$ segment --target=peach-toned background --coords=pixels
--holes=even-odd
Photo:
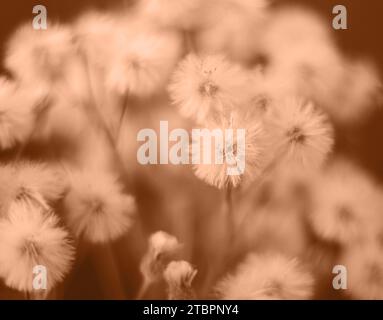
[[[128,254],[125,249],[135,238],[134,232],[119,240],[114,244],[112,253],[102,246],[96,246],[90,250],[98,252],[86,256],[83,260],[77,261],[74,269],[65,284],[65,298],[70,299],[124,298],[119,293],[122,289],[129,297],[136,291],[139,284],[137,265],[137,254]],[[331,23],[333,17],[332,12],[333,5],[344,4],[348,9],[348,30],[334,31],[334,35],[345,52],[351,55],[366,56],[376,62],[381,71],[383,71],[383,42],[381,41],[383,4],[382,0],[345,0],[341,1],[327,0],[282,0],[275,1],[276,5],[298,3],[315,8],[319,12]],[[56,0],[35,1],[27,0],[17,1],[3,0],[1,4],[0,37],[0,56],[2,57],[3,46],[7,38],[19,23],[26,21],[32,17],[32,7],[37,4],[44,4],[48,9],[49,19],[65,22],[86,8],[107,8],[118,2],[107,0],[68,0],[64,1]],[[363,124],[356,127],[338,128],[338,149],[356,159],[376,176],[383,179],[383,149],[380,144],[383,139],[383,112],[379,112]],[[156,211],[160,217],[161,210],[166,210],[166,203],[169,199],[171,191],[160,195],[156,192],[161,188],[161,179],[172,179],[175,186],[182,182],[182,187],[200,191],[193,193],[196,205],[195,210],[202,216],[211,209],[203,194],[208,187],[192,179],[180,182],[176,177],[169,177],[164,174],[159,174],[158,181],[149,186],[139,180],[133,180],[132,187],[136,195],[141,212],[148,223],[148,230],[153,226],[157,228],[171,229],[166,219],[159,220],[155,215]],[[110,254],[114,254],[117,259],[119,275],[113,273],[103,274],[104,280],[100,281],[92,259],[96,256],[98,260],[96,264],[103,270],[102,263],[110,263]],[[20,298],[16,293],[4,288],[0,285],[0,299],[9,298]],[[204,232],[202,223],[196,219],[190,222],[195,224],[196,229]],[[202,244],[196,240],[195,248],[190,248],[194,255]],[[132,252],[143,250],[143,243],[138,243]],[[204,257],[200,256],[200,268],[204,268]],[[113,283],[122,286],[116,288]],[[183,199],[179,199],[182,206]]]
[[[373,59],[383,73],[383,43],[381,39],[381,33],[383,29],[383,2],[379,0],[344,0],[340,1],[330,0],[274,0],[275,5],[281,5],[300,4],[314,9],[319,12],[331,23],[333,17],[332,12],[333,5],[342,4],[348,8],[348,30],[334,31],[334,35],[342,49],[351,55],[365,56]],[[106,9],[121,2],[117,0],[68,0],[64,1],[54,0],[48,0],[34,1],[30,0],[16,1],[4,0],[1,5],[0,36],[0,57],[2,57],[2,49],[5,41],[18,24],[32,18],[32,6],[43,3],[48,9],[49,19],[66,22],[81,11],[90,8]],[[359,158],[370,169],[383,178],[383,152],[381,148],[371,146],[377,146],[383,137],[383,130],[378,126],[382,119],[374,114],[374,119],[368,123],[368,128],[352,128],[354,134],[359,136],[358,142],[342,141],[341,147]],[[123,0],[127,2],[132,0]]]

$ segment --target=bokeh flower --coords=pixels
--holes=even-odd
[[[354,123],[365,119],[376,111],[379,104],[382,98],[383,90],[383,86],[381,78],[377,71],[376,65],[368,61],[350,60],[344,60],[344,71],[343,78],[338,81],[338,86],[332,91],[326,91],[331,94],[321,96],[322,100],[318,99],[326,112],[336,121],[342,123]]]
[[[217,55],[199,57],[191,53],[181,62],[174,74],[169,87],[169,91],[172,101],[179,109],[182,115],[194,119],[199,123],[203,123],[209,119],[228,111],[236,107],[246,100],[248,87],[248,74],[240,67],[231,63],[223,56]]]
[[[8,43],[4,62],[6,67],[14,74],[16,78],[24,82],[32,84],[38,83],[49,88],[53,82],[62,77],[65,66],[70,60],[74,53],[73,36],[71,29],[68,27],[56,24],[49,25],[49,29],[43,31],[33,29],[29,23],[20,27],[11,38]]]
[[[199,21],[199,14],[202,13],[201,8],[203,8],[203,0],[139,0],[137,7],[139,14],[162,27],[173,27],[183,29],[190,29],[196,26]]]
[[[264,0],[211,0],[205,4],[204,9],[205,13],[201,18],[201,26],[196,30],[195,40],[199,52],[214,54],[225,52],[232,60],[247,63],[251,63],[255,56],[260,52],[262,35],[265,31],[265,27],[268,20],[268,1]]]
[[[42,99],[36,92],[24,87],[21,88],[15,83],[1,76],[0,81],[0,149],[7,149],[13,147],[18,143],[25,143],[30,137],[35,127],[36,109]]]
[[[314,12],[305,9],[293,8],[283,8],[270,15],[270,20],[262,36],[262,51],[268,62],[266,81],[269,93],[275,96],[282,97],[286,95],[299,95],[311,100],[326,111],[334,121],[345,123],[357,121],[370,114],[382,94],[382,83],[375,66],[368,61],[350,59],[341,53],[331,35],[331,27],[324,19]]]
[[[243,300],[294,300],[307,299],[312,297],[314,280],[310,273],[304,270],[296,258],[291,259],[278,254],[274,255],[270,254],[259,255],[250,253],[233,274],[227,276],[218,283],[216,290],[219,298],[226,300],[232,300],[236,299]]]
[[[33,292],[33,268],[38,265],[46,266],[47,274],[47,291],[51,290],[59,282],[60,282],[69,271],[74,259],[74,249],[69,238],[69,234],[66,230],[59,226],[59,219],[51,212],[47,212],[40,207],[32,206],[27,202],[24,202],[14,205],[6,218],[0,220],[0,275],[4,280],[7,286],[20,291],[29,292]]]
[[[59,167],[45,163],[24,161],[13,163],[0,166],[0,198],[2,214],[7,214],[8,210],[12,203],[22,200],[31,200],[36,204],[46,209],[49,205],[54,203],[58,200],[63,197],[68,187],[68,182],[65,173]]]
[[[375,299],[379,300],[383,299],[383,257],[381,249],[369,243],[368,245],[359,246],[355,246],[345,251],[338,260],[340,264],[345,266],[347,271],[347,291],[353,299],[361,299],[365,300],[370,299]]]
[[[153,95],[165,87],[169,77],[181,54],[181,40],[176,33],[169,31],[162,31],[156,30],[142,22],[134,20],[119,26],[124,29],[119,31],[116,37],[113,58],[107,62],[106,75],[105,81],[107,88],[121,95],[127,94],[142,97]]]
[[[320,172],[314,181],[312,189],[312,211],[310,215],[311,224],[316,234],[325,240],[338,242],[344,245],[349,246],[364,241],[373,230],[375,225],[379,222],[382,205],[381,194],[377,187],[368,175],[351,163],[340,158],[323,172]]]
[[[123,193],[122,185],[118,181],[118,177],[111,173],[93,170],[84,170],[80,171],[71,171],[70,176],[71,183],[69,192],[64,200],[64,205],[67,213],[66,217],[69,225],[77,237],[82,237],[86,240],[97,243],[103,243],[114,240],[121,236],[128,231],[131,226],[136,207],[134,198],[130,195]]]
[[[316,108],[312,102],[307,102],[302,99],[293,97],[289,97],[275,102],[276,105],[274,111],[270,117],[270,127],[274,140],[273,144],[275,148],[275,152],[274,156],[278,157],[277,161],[290,165],[296,165],[305,168],[319,168],[328,158],[333,149],[334,141],[334,136],[333,127],[324,113]]]

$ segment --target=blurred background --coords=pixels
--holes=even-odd
[[[76,263],[68,278],[57,290],[58,297],[68,299],[116,299],[133,298],[141,281],[138,268],[139,263],[146,246],[146,237],[151,233],[158,230],[164,230],[177,236],[186,246],[183,258],[192,262],[203,274],[209,263],[209,258],[220,239],[220,234],[214,231],[220,229],[214,213],[220,211],[222,196],[220,192],[195,178],[190,168],[170,169],[155,167],[130,169],[127,177],[130,190],[136,196],[140,215],[139,228],[113,243],[112,248],[100,245],[78,248]],[[273,0],[272,6],[299,5],[312,8],[326,19],[331,26],[333,17],[332,10],[335,5],[340,4],[345,5],[348,11],[348,30],[333,30],[333,35],[342,51],[351,56],[371,58],[383,74],[383,43],[381,39],[383,6],[383,2],[379,0],[344,0],[340,1],[322,0]],[[336,129],[336,152],[349,156],[365,168],[375,177],[383,182],[383,149],[380,144],[383,139],[383,111],[379,110],[361,123],[350,125],[339,125]],[[46,5],[48,12],[48,21],[69,22],[82,11],[90,9],[108,10],[119,5],[121,1],[99,0],[76,0],[14,1],[2,0],[0,26],[0,60],[2,60],[5,42],[18,25],[32,19],[32,9],[34,5]],[[0,299],[20,298],[20,294],[7,288],[0,283]],[[146,297],[165,297],[165,292],[159,288],[155,295]],[[153,116],[152,126],[157,126],[160,116]],[[196,287],[202,286],[202,281],[196,277]],[[175,126],[183,121],[180,117],[173,122]],[[143,117],[149,109],[141,109]],[[168,114],[169,110],[165,109],[161,116]]]
[[[366,57],[372,59],[382,72],[383,68],[383,44],[379,35],[383,27],[381,16],[383,12],[383,2],[378,0],[371,0],[367,2],[360,0],[344,0],[340,1],[324,0],[274,0],[270,2],[275,6],[300,5],[304,7],[311,8],[322,15],[331,26],[333,17],[332,10],[334,6],[340,4],[345,5],[348,11],[348,30],[334,30],[333,35],[341,49],[351,56]],[[45,5],[48,10],[48,16],[51,21],[69,22],[82,11],[90,9],[98,9],[107,10],[121,4],[120,0],[86,0],[80,1],[70,0],[64,1],[52,0],[40,1],[24,0],[22,1],[4,1],[2,5],[2,18],[0,22],[0,58],[4,53],[3,48],[6,40],[19,24],[31,19],[33,6],[40,4]],[[383,129],[380,131],[381,115],[374,115],[363,128],[353,128],[352,130],[358,138],[351,141],[343,141],[339,146],[345,152],[350,153],[361,161],[367,168],[383,178],[383,152],[382,148],[370,148],[380,142],[383,136]],[[125,3],[131,3],[133,0],[125,0]]]

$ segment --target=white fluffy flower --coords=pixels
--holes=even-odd
[[[236,187],[245,180],[249,182],[256,177],[260,175],[264,162],[265,150],[267,146],[267,136],[262,123],[257,120],[244,118],[240,116],[232,116],[230,121],[215,122],[211,122],[209,127],[201,129],[201,134],[204,130],[213,134],[205,137],[194,135],[191,147],[191,153],[194,171],[197,177],[218,188],[231,187]],[[242,136],[239,130],[243,130],[245,136]]]
[[[316,109],[313,103],[297,98],[287,98],[276,102],[275,112],[271,114],[270,119],[271,127],[275,140],[273,144],[275,148],[274,156],[286,163],[292,165],[297,165],[304,168],[318,168],[326,161],[333,148],[334,142],[334,134],[332,126],[324,113]]]
[[[309,273],[302,268],[297,259],[292,259],[279,255],[264,255],[250,254],[242,264],[240,264],[236,271],[219,282],[216,288],[219,297],[226,300],[242,299],[251,300],[267,300],[271,299],[284,300],[293,300],[308,299],[312,296],[314,280],[310,273]]]
[[[280,97],[286,95],[301,95],[309,99],[322,102],[329,97],[329,93],[336,91],[344,74],[343,60],[331,38],[327,23],[317,15],[304,9],[289,8],[277,11],[271,17],[268,26],[265,30],[262,41],[262,49],[269,62],[269,67],[267,71],[266,82],[272,94]]]
[[[7,149],[12,147],[19,143],[24,143],[31,135],[35,127],[35,110],[41,100],[37,93],[29,89],[19,87],[13,82],[9,81],[4,78],[0,78],[0,149]]]
[[[249,111],[253,112],[256,117],[260,119],[265,119],[269,116],[273,109],[273,102],[276,98],[269,90],[267,80],[265,76],[265,72],[263,68],[258,66],[259,67],[252,68],[249,73],[250,77],[251,87],[251,91],[249,95],[248,108]]]
[[[316,65],[305,64],[302,60],[300,65],[276,65],[270,68],[266,74],[265,78],[264,89],[269,96],[277,99],[285,96],[298,95],[314,101],[319,106],[335,121],[341,123],[348,123],[362,120],[372,113],[376,108],[382,96],[382,82],[375,68],[371,63],[355,60],[347,60],[339,58],[328,58],[327,61],[320,62]],[[323,54],[318,53],[316,56],[321,57],[326,60]],[[321,50],[312,49],[317,53]]]
[[[202,17],[202,26],[196,31],[196,43],[199,50],[203,52],[212,53],[218,53],[225,52],[230,58],[241,61],[250,62],[259,51],[261,36],[264,31],[264,25],[267,20],[268,12],[267,14],[268,1],[264,0],[209,0],[205,6],[205,13]]]
[[[191,264],[186,261],[173,261],[169,263],[164,272],[164,278],[167,283],[168,287],[168,295],[170,300],[178,300],[193,299],[194,295],[192,287],[192,282],[197,273],[197,271]]]
[[[46,212],[40,207],[30,206],[26,201],[13,206],[7,218],[0,220],[0,275],[4,280],[7,286],[25,292],[32,292],[34,275],[33,268],[38,265],[46,266],[47,274],[47,290],[52,289],[68,272],[74,259],[74,250],[68,237],[68,232],[60,227],[58,218],[51,212]]]
[[[368,244],[364,246],[355,246],[346,250],[338,260],[340,265],[344,265],[347,270],[347,292],[350,293],[352,298],[357,299],[383,299],[383,257],[381,249],[371,244]]]
[[[170,95],[174,104],[178,106],[182,115],[194,119],[199,123],[203,123],[210,118],[214,118],[218,114],[234,108],[246,101],[248,89],[248,74],[238,66],[231,63],[222,56],[218,55],[199,57],[191,53],[181,62],[174,74],[169,89]]]
[[[202,0],[139,0],[137,8],[139,13],[163,27],[175,27],[185,29],[189,29],[198,24],[203,2]]]
[[[324,94],[318,100],[322,102],[323,108],[336,120],[340,122],[352,122],[359,121],[372,113],[377,107],[379,101],[382,97],[382,82],[376,67],[374,64],[367,62],[354,60],[344,62],[344,70],[343,77],[338,82],[338,86],[332,91],[327,91],[328,94]]]
[[[114,240],[124,234],[132,226],[132,218],[135,211],[135,202],[133,197],[122,192],[122,187],[115,175],[105,172],[93,171],[80,171],[71,173],[71,188],[64,200],[64,204],[67,212],[67,220],[69,225],[78,237],[82,236],[87,240],[93,242],[102,243]]]
[[[269,59],[271,59],[270,63],[280,66],[290,66],[298,67],[298,65],[319,66],[325,66],[325,64],[337,51],[334,46],[330,33],[331,29],[327,22],[315,13],[306,9],[296,8],[285,8],[275,12],[271,15],[262,37],[262,49]],[[323,56],[318,55],[314,50],[319,50]]]
[[[63,196],[67,189],[68,185],[64,172],[57,167],[45,163],[33,162],[26,162],[14,163],[0,166],[0,197],[1,203],[0,207],[3,214],[7,214],[9,208],[13,202],[27,199],[32,200],[46,209],[48,203],[52,203],[58,200]]]
[[[15,168],[17,171],[17,178],[19,182],[21,188],[26,189],[30,188],[35,190],[41,194],[46,200],[51,201],[56,201],[62,197],[66,191],[68,187],[68,183],[67,178],[63,170],[56,166],[51,166],[47,164],[35,162],[21,162],[20,165],[16,165]]]
[[[65,66],[74,54],[73,40],[73,36],[70,28],[58,25],[50,25],[47,30],[35,30],[28,23],[17,30],[8,43],[5,59],[5,65],[16,77],[24,82],[35,84],[36,83],[42,84],[49,87],[51,83],[61,77]]]
[[[308,10],[293,8],[279,10],[273,14],[263,35],[262,48],[269,62],[266,80],[269,92],[276,96],[293,95],[300,95],[315,102],[326,110],[335,121],[346,122],[360,119],[361,116],[368,115],[377,99],[382,93],[382,84],[375,67],[368,63],[356,60],[350,60],[342,56],[331,36],[331,29],[329,24],[316,14]]]
[[[181,42],[179,36],[175,33],[168,31],[161,31],[155,30],[141,22],[133,21],[122,25],[123,29],[117,34],[113,56],[107,64],[106,75],[106,87],[120,94],[128,94],[136,96],[146,96],[154,94],[165,87],[169,77],[181,54]]]
[[[108,61],[111,57],[115,49],[114,43],[117,34],[121,32],[121,28],[117,25],[117,18],[107,13],[103,13],[95,11],[91,11],[81,15],[75,22],[73,26],[73,31],[78,45],[82,53],[87,58],[87,62],[93,67],[104,68]]]
[[[140,97],[154,94],[163,89],[171,73],[181,54],[182,44],[179,35],[169,30],[158,30],[148,23],[140,20],[134,15],[112,15],[95,12],[91,12],[80,17],[75,25],[75,32],[79,46],[87,61],[91,67],[90,71],[93,85],[101,85],[105,88],[98,88],[102,91],[106,88],[120,95],[127,94]],[[105,99],[102,95],[99,99]]]
[[[325,171],[319,174],[313,185],[312,195],[313,203],[310,219],[315,232],[322,238],[327,240],[339,242],[344,245],[353,245],[354,243],[363,241],[373,230],[378,221],[382,206],[381,195],[375,185],[365,173],[350,163],[344,160],[338,160]]]

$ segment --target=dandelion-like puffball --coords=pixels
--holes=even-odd
[[[133,215],[135,211],[135,201],[133,197],[122,192],[122,187],[118,181],[117,177],[110,173],[93,171],[86,171],[72,172],[71,177],[71,187],[64,201],[67,214],[67,220],[70,227],[78,237],[83,236],[86,240],[97,243],[103,243],[114,240],[123,235],[131,227]]]
[[[73,40],[73,36],[70,28],[59,25],[50,25],[47,30],[34,30],[29,23],[20,27],[13,35],[8,43],[4,62],[6,67],[19,79],[25,82],[34,84],[37,83],[50,87],[52,83],[61,77],[65,66],[72,57],[74,53]]]
[[[117,34],[113,58],[107,65],[105,82],[108,88],[122,95],[126,94],[143,97],[155,94],[164,88],[181,54],[182,46],[179,36],[175,33],[168,31],[159,31],[149,27],[142,23],[134,21],[121,26],[125,28],[121,32]]]
[[[269,60],[269,64],[267,80],[270,92],[278,96],[289,94],[298,94],[306,97],[317,103],[335,120],[341,122],[349,122],[360,120],[362,116],[369,115],[372,108],[382,94],[382,83],[375,67],[368,62],[346,59],[340,52],[331,36],[331,27],[326,21],[313,12],[300,9],[283,9],[272,15],[268,26],[263,35],[263,52]]]
[[[148,244],[148,248],[146,253],[142,259],[140,266],[140,270],[147,284],[154,282],[161,278],[166,267],[166,266],[173,256],[177,253],[181,246],[176,237],[173,236],[163,231],[159,231],[154,233],[149,237]]]
[[[362,120],[376,110],[378,105],[382,98],[383,90],[382,81],[375,66],[369,62],[359,61],[346,61],[343,65],[344,70],[342,79],[338,80],[337,87],[332,91],[327,90],[327,94],[320,95],[323,108],[336,121],[345,123],[358,121]]]
[[[63,197],[68,188],[68,180],[63,170],[56,166],[52,166],[47,164],[35,162],[21,162],[20,165],[16,165],[18,180],[20,184],[20,188],[26,189],[30,188],[35,190],[43,196],[47,200],[53,202]]]
[[[38,95],[28,89],[23,88],[19,88],[16,84],[1,77],[0,80],[0,149],[7,149],[13,147],[18,143],[24,143],[31,135],[35,126],[35,108],[41,100],[39,99]]]
[[[315,169],[320,167],[328,158],[333,149],[334,141],[334,134],[333,127],[324,113],[316,109],[313,103],[297,98],[286,98],[276,103],[275,111],[270,118],[271,128],[275,140],[273,144],[275,148],[274,157],[279,157],[274,160],[279,162],[278,158],[283,162],[289,165],[302,167],[306,169]]]
[[[191,147],[191,153],[194,172],[197,177],[207,183],[220,189],[226,187],[236,187],[245,180],[249,182],[260,174],[263,167],[264,161],[265,150],[267,146],[267,136],[262,123],[256,120],[233,116],[229,122],[225,121],[216,124],[211,122],[209,127],[200,129],[201,135],[192,135],[193,140]],[[203,136],[203,132],[208,133]]]
[[[264,0],[211,0],[205,3],[204,14],[202,17],[201,27],[196,31],[195,40],[198,50],[202,52],[211,53],[209,54],[224,52],[231,58],[237,61],[250,62],[259,51],[262,37],[268,17],[268,1]]]
[[[164,278],[167,283],[168,287],[168,294],[169,300],[185,300],[194,298],[194,293],[192,287],[192,282],[197,273],[197,271],[189,262],[185,261],[173,261],[169,263],[164,272]]]
[[[252,112],[257,119],[263,119],[270,115],[272,111],[273,107],[273,102],[275,98],[269,90],[267,80],[265,76],[264,69],[261,67],[256,67],[251,69],[249,73],[251,81],[252,87],[251,93],[249,96],[249,100],[247,104],[248,112]]]
[[[278,11],[272,15],[268,25],[263,34],[263,52],[269,61],[269,71],[272,75],[273,80],[271,84],[272,88],[276,93],[291,90],[299,91],[297,93],[308,95],[312,99],[317,96],[328,95],[328,91],[334,91],[339,85],[344,74],[343,59],[332,40],[330,32],[330,26],[320,17],[316,14],[304,9],[295,9],[283,9]]]
[[[73,26],[73,32],[79,48],[86,58],[88,63],[93,67],[104,68],[116,50],[114,45],[116,36],[121,30],[118,25],[118,20],[110,14],[92,11],[81,15],[75,22]]]
[[[31,200],[43,207],[46,208],[48,203],[52,203],[60,199],[65,193],[68,187],[68,182],[63,171],[57,167],[44,163],[24,161],[22,162],[9,164],[0,166],[0,199],[2,211],[1,214],[6,214],[12,202],[16,202],[22,200]]]
[[[350,163],[345,160],[338,160],[318,176],[314,181],[312,189],[312,211],[310,217],[311,224],[316,234],[326,240],[339,242],[344,245],[351,245],[363,241],[373,230],[375,225],[379,224],[382,205],[381,196],[376,187],[365,173]]]
[[[51,212],[47,212],[40,207],[32,206],[25,202],[13,206],[7,218],[0,220],[0,275],[4,280],[7,286],[20,291],[29,292],[33,292],[33,280],[35,276],[33,272],[34,267],[40,265],[46,267],[47,273],[47,290],[52,289],[57,283],[63,279],[70,269],[74,258],[74,249],[69,239],[67,231],[59,226],[59,219]]]
[[[375,299],[379,300],[383,299],[383,257],[381,249],[368,242],[365,246],[355,246],[345,251],[339,259],[340,263],[338,264],[345,266],[347,271],[347,292],[351,294],[352,298],[357,299],[364,299],[368,300]]]
[[[317,102],[321,105],[328,102],[332,103],[341,83],[344,82],[344,76],[345,70],[342,56],[332,40],[328,23],[316,14],[304,9],[283,9],[276,12],[271,16],[269,23],[263,34],[262,49],[269,62],[269,67],[267,71],[267,81],[271,92],[278,96],[289,94],[302,95]]]
[[[282,66],[298,67],[300,65],[304,65],[312,67],[326,66],[326,62],[332,62],[333,55],[338,53],[331,37],[331,28],[324,19],[317,14],[306,9],[296,8],[285,8],[276,11],[270,15],[267,27],[262,34],[262,48],[265,55],[271,60],[270,63]],[[313,54],[318,52],[313,50],[319,50],[321,54]]]
[[[174,27],[184,29],[190,29],[198,24],[203,2],[202,0],[139,0],[137,8],[139,13],[148,18],[155,23],[163,27]]]
[[[174,74],[169,88],[169,92],[173,103],[178,107],[182,115],[194,119],[199,123],[203,123],[210,118],[213,118],[222,113],[232,109],[241,104],[247,98],[248,86],[248,76],[246,72],[238,66],[230,63],[223,56],[217,55],[199,57],[191,53],[181,62]]]
[[[297,259],[292,259],[279,255],[264,255],[250,254],[231,276],[229,275],[219,282],[216,288],[219,298],[226,300],[267,300],[271,299],[275,300],[299,300],[308,299],[312,296],[314,280],[311,274],[304,270],[300,265]]]

